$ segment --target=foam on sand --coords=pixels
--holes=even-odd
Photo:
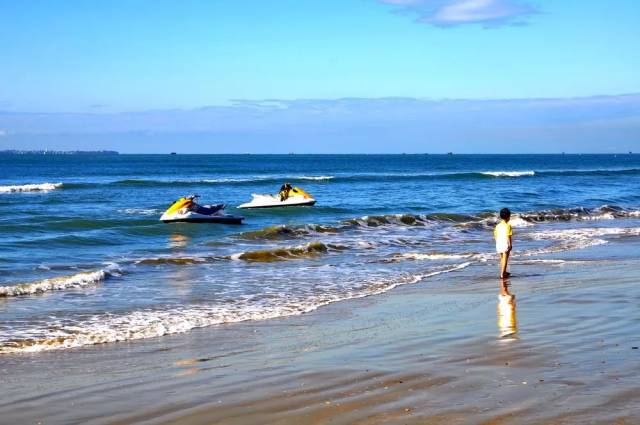
[[[0,186],[0,193],[5,193],[28,192],[46,192],[54,190],[63,187],[63,183],[41,183],[39,184],[10,185],[8,186]]]

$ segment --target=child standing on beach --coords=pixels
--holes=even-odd
[[[510,253],[512,249],[512,228],[509,222],[511,214],[510,210],[507,208],[500,209],[500,215],[501,221],[494,227],[494,237],[496,244],[496,250],[500,257],[500,278],[504,279],[510,275],[507,271],[508,261]]]

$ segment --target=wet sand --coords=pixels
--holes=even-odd
[[[51,424],[85,423],[106,424],[150,423],[193,424],[382,424],[640,424],[640,384],[637,378],[640,367],[640,288],[640,261],[632,258],[594,261],[589,258],[604,258],[607,251],[595,249],[576,256],[577,262],[514,264],[509,287],[501,289],[494,264],[475,264],[463,270],[394,289],[385,294],[333,304],[304,315],[253,323],[241,323],[200,329],[184,334],[128,343],[118,343],[61,351],[0,357],[0,424],[36,423]],[[639,248],[634,244],[627,244],[627,251]]]

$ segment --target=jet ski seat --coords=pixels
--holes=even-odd
[[[223,204],[217,204],[215,205],[197,205],[194,212],[199,213],[197,214],[209,215],[213,214],[223,209],[224,209],[225,205]]]

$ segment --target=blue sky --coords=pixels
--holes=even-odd
[[[220,134],[233,134],[233,140],[245,141],[244,150],[261,151],[267,142],[275,152],[308,135],[300,127],[337,122],[326,117],[343,114],[331,134],[349,144],[349,138],[343,133],[358,128],[349,150],[367,152],[367,140],[377,135],[362,130],[362,119],[377,119],[369,127],[379,125],[380,116],[394,116],[395,125],[407,124],[396,113],[397,103],[380,101],[390,97],[416,100],[401,105],[406,114],[424,122],[434,116],[423,107],[448,99],[463,99],[478,105],[492,99],[521,100],[520,106],[532,104],[531,99],[561,99],[566,120],[553,122],[552,106],[542,114],[538,108],[522,114],[521,125],[531,129],[531,140],[555,148],[566,141],[568,147],[578,139],[578,128],[573,136],[570,129],[578,125],[570,104],[582,112],[580,125],[611,129],[590,150],[632,149],[640,144],[638,97],[620,96],[640,92],[640,1],[558,0],[402,0],[108,1],[0,1],[0,148],[66,146],[63,135],[88,133],[100,147],[118,146],[117,138],[134,131],[152,133],[160,141],[171,128],[169,138],[195,130],[190,122],[202,115],[202,108],[216,107],[226,111],[224,116],[207,116],[207,125],[196,130],[204,139],[184,144],[187,151],[222,151]],[[448,116],[428,127],[411,124],[416,132],[404,138],[423,141],[400,144],[407,151],[449,150],[439,145],[468,141],[480,123],[465,119],[466,109],[447,107]],[[263,120],[262,132],[241,133],[242,124],[262,117],[266,99],[277,100],[278,108],[316,107],[317,120],[294,112]],[[617,95],[626,108],[622,116],[613,116],[583,98]],[[441,133],[440,122],[466,121],[468,136]],[[493,123],[513,118],[508,112],[487,104]],[[125,150],[138,151],[154,150],[143,142],[130,141]],[[562,130],[541,132],[555,142],[540,140],[540,129],[560,126]],[[484,144],[472,143],[474,150],[488,151],[493,137]],[[359,100],[346,106],[338,100],[346,98]],[[116,118],[140,125],[121,126]],[[233,115],[233,129],[225,121],[227,114]],[[321,151],[321,146],[308,145],[306,151]],[[505,136],[524,137],[522,130]],[[377,147],[393,139],[389,134]],[[595,108],[584,113],[585,104]],[[260,107],[248,107],[255,100]],[[265,139],[276,133],[279,139]]]

